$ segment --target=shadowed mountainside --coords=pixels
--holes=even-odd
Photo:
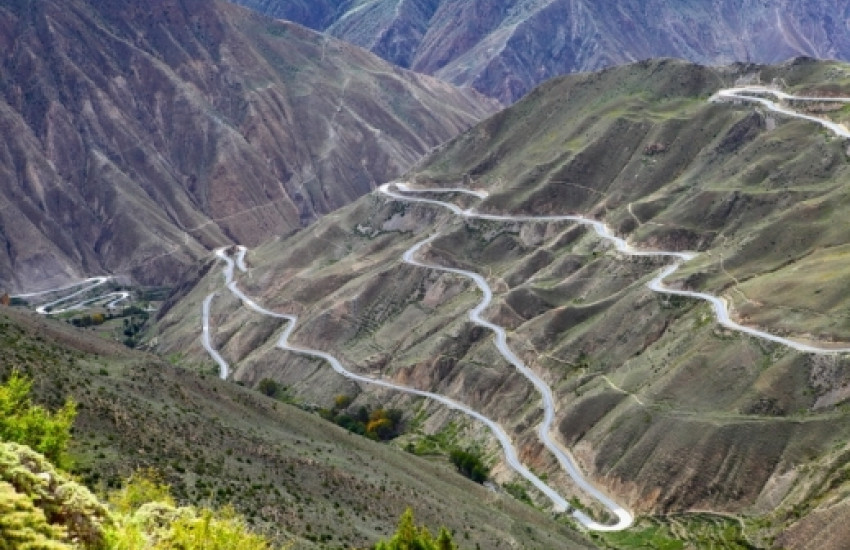
[[[726,64],[737,61],[775,63],[800,55],[833,59],[850,59],[850,45],[846,22],[850,17],[850,6],[838,0],[783,0],[772,2],[729,0],[701,0],[688,2],[665,0],[602,2],[591,0],[328,0],[311,4],[287,0],[236,0],[237,2],[273,16],[296,21],[364,47],[397,64],[464,86],[471,86],[506,103],[514,102],[536,85],[553,76],[591,70],[653,57],[676,57],[707,64]]]
[[[721,512],[743,516],[749,538],[765,543],[777,535],[797,546],[814,528],[835,534],[830,544],[842,545],[840,530],[830,528],[840,518],[849,443],[847,355],[810,355],[718,327],[706,302],[656,294],[645,286],[666,261],[619,255],[589,229],[566,222],[514,223],[460,219],[441,207],[395,201],[373,193],[289,238],[271,242],[248,253],[249,273],[238,284],[267,308],[300,316],[292,343],[331,352],[353,370],[452,397],[503,423],[514,436],[524,461],[568,494],[574,489],[533,433],[540,419],[539,396],[496,352],[488,332],[469,323],[467,313],[480,299],[469,279],[402,264],[403,251],[435,231],[441,234],[422,254],[426,261],[475,271],[487,277],[496,297],[485,316],[507,328],[509,345],[552,387],[558,401],[558,436],[595,481],[638,513]],[[850,273],[850,230],[841,220],[850,198],[845,181],[850,169],[845,142],[813,123],[779,116],[749,104],[708,102],[713,93],[738,81],[784,81],[788,91],[804,95],[850,95],[850,67],[802,59],[775,67],[740,65],[717,70],[665,59],[549,81],[519,102],[436,150],[407,176],[418,187],[464,186],[489,190],[490,196],[476,207],[485,212],[523,214],[582,214],[603,220],[638,247],[701,252],[666,282],[726,297],[737,320],[803,340],[848,342],[846,273]],[[465,441],[489,442],[493,460],[501,456],[483,428],[437,405],[342,380],[326,365],[273,347],[281,326],[241,306],[227,293],[213,301],[213,342],[236,368],[234,378],[252,385],[268,376],[306,399],[324,403],[338,392],[388,402],[428,419],[424,431],[440,431],[452,422],[463,424]],[[198,343],[200,301],[222,282],[217,267],[160,319],[158,344],[165,353],[183,349],[203,365],[211,363]],[[847,109],[809,103],[799,107],[843,122]],[[469,207],[469,196],[433,195]],[[513,480],[509,470],[496,468],[498,481]]]
[[[78,276],[113,273],[146,283],[167,284],[212,247],[236,241],[254,245],[274,235],[289,232],[358,197],[406,169],[432,147],[449,138],[496,108],[496,103],[471,91],[459,91],[436,79],[402,71],[360,49],[289,23],[277,22],[229,3],[188,0],[109,2],[48,0],[5,3],[0,11],[0,125],[4,138],[0,151],[0,282],[8,290],[43,288]]]

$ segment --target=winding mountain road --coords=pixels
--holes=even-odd
[[[225,286],[251,307],[265,314],[278,317],[279,315],[269,311],[263,310],[240,292],[233,281],[236,266],[243,272],[247,272],[247,267],[245,263],[245,256],[248,250],[243,246],[237,246],[236,251],[236,260],[231,259],[227,253],[227,248],[220,248],[215,251],[216,256],[225,261],[225,267],[223,271]],[[202,345],[208,353],[219,366],[219,375],[221,379],[227,379],[230,374],[229,364],[214,347],[211,340],[210,327],[210,314],[212,302],[218,292],[213,292],[206,296],[202,305]],[[290,318],[287,316],[280,316],[284,318]]]
[[[730,329],[787,346],[802,352],[830,354],[850,352],[850,348],[825,346],[800,342],[740,324],[731,320],[727,304],[723,298],[709,294],[666,287],[662,281],[697,255],[691,252],[636,249],[602,222],[577,215],[551,216],[513,216],[481,213],[431,198],[411,196],[416,194],[461,193],[481,199],[487,199],[487,192],[460,188],[413,188],[404,183],[383,184],[377,191],[393,200],[424,203],[444,208],[463,218],[510,222],[573,222],[593,227],[598,236],[612,243],[618,252],[631,256],[669,257],[674,261],[646,284],[655,292],[704,300],[711,304],[718,323]],[[551,437],[555,414],[555,402],[551,388],[508,347],[505,329],[483,318],[482,314],[491,303],[493,293],[485,278],[474,272],[424,262],[417,259],[418,253],[441,235],[437,233],[416,243],[405,252],[402,259],[410,265],[451,273],[471,279],[483,294],[482,300],[469,313],[469,320],[494,332],[496,346],[502,356],[530,381],[541,395],[544,417],[537,430],[538,437],[580,488],[607,508],[616,519],[614,524],[601,524],[577,509],[572,512],[573,517],[588,530],[619,531],[633,525],[634,516],[584,478],[567,450]],[[502,446],[507,464],[536,487],[552,501],[556,511],[566,511],[571,508],[567,500],[522,464],[511,438],[499,424],[471,408],[445,396],[396,384],[349,371],[331,354],[290,344],[289,339],[299,319],[293,315],[277,313],[264,308],[242,292],[234,280],[235,268],[246,271],[245,256],[247,249],[238,246],[235,260],[222,248],[215,252],[225,263],[224,275],[226,287],[248,307],[261,314],[287,321],[287,325],[277,342],[277,348],[325,360],[339,374],[353,380],[431,399],[470,416],[486,425],[494,434]],[[747,94],[771,94],[781,100],[836,101],[850,103],[850,98],[823,98],[799,97],[763,87],[741,87],[719,91],[710,101],[742,100],[758,103],[773,111],[820,124],[841,137],[850,138],[850,132],[843,125],[792,110],[765,98]],[[203,302],[203,345],[220,366],[221,377],[226,379],[230,372],[227,363],[211,344],[209,323],[210,305],[216,293],[210,293]]]
[[[746,326],[732,320],[726,302],[723,298],[706,293],[668,288],[662,281],[675,272],[684,262],[694,259],[697,255],[692,252],[666,251],[638,249],[632,246],[624,239],[615,235],[609,226],[599,221],[575,215],[553,216],[507,216],[478,213],[471,209],[463,210],[452,204],[436,200],[402,195],[391,190],[392,184],[384,184],[379,191],[396,200],[411,202],[419,202],[441,206],[465,218],[511,222],[542,222],[565,221],[591,226],[600,237],[614,244],[617,251],[630,256],[655,257],[669,257],[677,261],[669,265],[647,284],[650,289],[659,293],[688,297],[709,302],[712,306],[718,323],[730,329],[787,346],[802,352],[826,354],[846,353],[850,352],[850,347],[840,347],[810,344],[772,334],[766,331]],[[470,272],[421,264],[416,265],[460,273],[472,278]],[[408,185],[396,186],[400,189],[409,190]],[[429,189],[432,194],[441,189]],[[428,242],[437,237],[433,236]],[[405,261],[409,261],[406,254]]]
[[[504,328],[484,319],[482,315],[492,301],[493,292],[483,276],[469,271],[421,262],[415,258],[419,251],[439,237],[439,233],[417,243],[403,254],[403,261],[414,266],[460,275],[471,279],[483,294],[483,299],[467,314],[472,322],[490,330],[495,334],[495,344],[501,355],[521,374],[528,379],[541,395],[543,405],[544,417],[537,430],[538,436],[545,446],[558,460],[561,466],[581,490],[604,505],[618,519],[614,525],[599,524],[578,510],[574,510],[573,516],[588,529],[599,531],[613,531],[625,529],[633,523],[634,519],[630,512],[612,500],[584,477],[567,451],[550,437],[555,418],[555,401],[551,388],[514,353],[508,345],[506,332]],[[555,498],[547,491],[542,491],[551,498],[558,509],[564,501],[562,497]],[[527,479],[539,487],[537,477],[529,478],[525,473],[519,472]],[[510,464],[514,469],[519,471],[514,464]]]
[[[209,320],[211,305],[217,293],[210,293],[204,300],[202,306],[202,344],[207,352],[219,366],[219,375],[221,379],[226,380],[230,375],[229,366],[227,362],[214,347],[211,341]]]
[[[297,324],[297,316],[274,312],[262,307],[244,293],[233,279],[235,270],[240,258],[244,260],[246,249],[239,246],[237,260],[232,259],[224,249],[218,249],[215,254],[225,262],[224,275],[226,287],[249,308],[263,315],[288,321],[287,326],[275,345],[280,349],[324,360],[339,374],[352,380],[434,400],[453,409],[457,410],[485,424],[497,438],[504,452],[507,464],[536,487],[552,501],[556,511],[565,512],[571,508],[567,500],[522,464],[517,451],[510,437],[502,426],[466,405],[439,394],[396,384],[388,381],[355,373],[345,368],[339,360],[331,354],[317,350],[295,346],[289,343],[289,339]],[[617,518],[617,523],[608,525],[597,522],[579,510],[573,510],[572,516],[587,529],[599,531],[617,531],[629,527],[633,522],[633,516],[585,480],[562,448],[554,445],[551,449],[576,482],[587,492],[605,504]],[[221,378],[229,377],[229,367],[227,363],[211,344],[209,332],[210,303],[217,293],[213,292],[205,298],[202,311],[203,345],[220,367]],[[482,290],[486,289],[485,298],[474,311],[483,312],[492,297],[492,292],[481,277],[474,273],[445,268],[440,269],[466,275],[483,284]],[[412,258],[418,250],[433,240],[436,235],[417,243],[404,254],[404,260],[414,265],[433,267],[416,261]],[[504,339],[504,330],[481,319],[481,324],[499,330],[505,351],[512,355]],[[549,388],[527,368],[529,374],[544,388]],[[549,427],[554,419],[553,414],[548,420]],[[550,390],[548,394],[555,410]]]
[[[850,130],[843,124],[836,123],[823,118],[798,112],[788,107],[784,107],[769,99],[751,94],[761,94],[772,95],[778,99],[786,101],[790,100],[815,102],[850,103],[850,98],[797,96],[766,87],[760,86],[746,86],[721,90],[712,96],[709,101],[716,102],[724,100],[737,100],[758,103],[775,112],[788,116],[801,119],[820,124],[840,137],[850,138]]]
[[[732,330],[744,333],[754,337],[774,342],[802,352],[821,354],[831,354],[850,353],[850,347],[833,347],[829,345],[819,345],[806,343],[772,334],[766,331],[743,325],[732,320],[726,302],[722,297],[718,297],[710,294],[693,291],[672,289],[663,285],[663,279],[672,274],[679,268],[680,264],[676,263],[668,266],[649,282],[648,286],[651,290],[661,293],[699,299],[709,302],[713,309],[717,322],[721,325]]]
[[[11,296],[14,298],[19,298],[24,299],[72,289],[82,285],[92,285],[88,288],[93,288],[106,282],[109,278],[105,276],[100,276],[96,277],[93,277],[59,287],[52,288],[44,290],[18,294]]]
[[[37,306],[35,311],[41,315],[58,314],[81,309],[91,303],[115,297],[108,307],[130,296],[125,292],[112,292],[81,300],[61,308],[55,308],[55,306],[68,302],[79,296],[83,295],[111,280],[110,276],[98,276],[60,287],[39,291],[14,295],[12,298],[26,299],[53,293],[75,290],[47,303]]]
[[[131,293],[124,291],[114,291],[72,302],[74,298],[81,296],[111,280],[111,276],[100,276],[89,278],[75,283],[40,291],[18,294],[10,297],[14,298],[25,299],[68,291],[68,293],[46,303],[36,306],[35,311],[42,315],[55,315],[84,309],[95,303],[106,302],[104,306],[108,309],[115,308],[120,303],[129,299]],[[54,307],[71,301],[69,305],[60,308]]]

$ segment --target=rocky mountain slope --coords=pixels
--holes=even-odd
[[[300,316],[292,344],[325,350],[356,371],[446,395],[471,406],[508,427],[526,464],[592,509],[593,503],[575,488],[536,439],[540,398],[530,384],[496,353],[490,333],[470,323],[467,314],[481,296],[468,279],[402,263],[403,252],[430,234],[440,234],[419,256],[426,261],[484,274],[496,297],[484,316],[507,328],[510,347],[553,388],[557,401],[557,435],[593,480],[637,513],[666,514],[711,511],[742,517],[748,539],[771,548],[775,539],[791,547],[806,547],[806,533],[829,532],[831,548],[847,545],[840,524],[849,448],[847,356],[804,353],[718,326],[708,303],[657,294],[645,286],[668,260],[621,255],[587,227],[567,222],[526,223],[463,219],[439,206],[393,200],[376,192],[326,217],[308,230],[249,251],[249,271],[237,283],[267,308]],[[489,191],[484,201],[453,194],[425,195],[496,214],[580,214],[605,221],[637,247],[699,252],[666,283],[724,296],[737,320],[803,341],[848,343],[846,273],[850,272],[850,230],[841,220],[850,196],[845,184],[850,168],[846,142],[814,123],[777,115],[748,103],[709,102],[715,91],[739,82],[778,82],[799,95],[850,96],[850,66],[802,59],[775,67],[736,65],[718,70],[666,59],[556,79],[437,150],[406,177],[421,188],[462,186]],[[309,401],[326,402],[339,392],[357,396],[355,403],[377,399],[411,411],[432,432],[461,424],[463,438],[488,447],[494,461],[502,456],[485,429],[439,405],[339,378],[326,364],[273,346],[283,325],[249,310],[226,292],[213,301],[213,342],[236,368],[234,378],[250,385],[271,377]],[[184,298],[161,317],[157,343],[163,352],[185,351],[205,369],[213,366],[198,342],[200,301],[222,283],[215,265]],[[847,108],[809,102],[799,108],[846,123]],[[499,482],[514,480],[507,468],[496,468]]]
[[[4,138],[0,151],[0,286],[8,290],[43,288],[78,276],[111,273],[148,283],[167,283],[214,246],[236,241],[256,244],[273,235],[289,232],[370,191],[375,185],[404,171],[425,152],[494,110],[497,104],[471,92],[457,90],[437,80],[402,71],[360,49],[289,23],[276,22],[229,3],[191,0],[108,3],[81,0],[12,3],[0,6],[0,125]]]
[[[781,0],[770,2],[750,0],[701,0],[685,2],[669,0],[602,2],[591,0],[333,0],[311,3],[286,0],[235,0],[242,4],[274,16],[296,21],[364,47],[397,64],[461,85],[470,86],[508,103],[516,100],[545,79],[570,72],[587,71],[652,57],[676,57],[707,64],[725,64],[737,61],[775,63],[801,54],[819,58],[850,59],[850,39],[847,30],[850,6],[838,0]]]

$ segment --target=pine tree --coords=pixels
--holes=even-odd
[[[426,527],[417,528],[414,522],[412,509],[408,508],[404,513],[401,518],[396,532],[389,541],[381,541],[375,546],[375,550],[458,550],[453,542],[450,534],[445,528],[441,528],[436,542]]]

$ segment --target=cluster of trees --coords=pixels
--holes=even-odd
[[[401,517],[397,531],[390,540],[380,542],[375,545],[374,550],[458,550],[450,534],[443,526],[435,539],[424,526],[417,528],[414,522],[412,510],[408,508]]]
[[[82,327],[82,328],[104,324],[103,323],[108,319],[114,318],[111,314],[107,316],[102,313],[95,313],[93,314],[87,314],[71,319],[71,324],[77,327]]]
[[[350,397],[345,395],[340,395],[335,398],[333,409],[323,409],[319,411],[323,417],[352,432],[379,441],[387,441],[393,439],[403,432],[403,416],[402,411],[398,409],[370,408],[365,406],[361,406],[352,411],[350,406],[352,401]]]
[[[135,316],[125,317],[123,321],[123,333],[125,337],[123,343],[130,348],[134,348],[137,343],[137,336],[142,330],[148,319],[148,313],[143,311],[138,317]]]
[[[450,460],[461,474],[478,483],[482,483],[487,480],[489,473],[489,469],[478,454],[468,450],[463,450],[458,448],[451,451],[449,456]]]
[[[72,318],[68,322],[77,327],[84,328],[100,325],[107,321],[117,318],[123,318],[123,332],[124,338],[122,342],[130,348],[134,348],[138,342],[138,336],[143,330],[149,318],[149,313],[136,305],[123,308],[120,312],[97,313],[85,314]]]

